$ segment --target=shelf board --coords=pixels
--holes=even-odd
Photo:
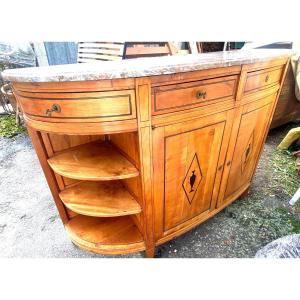
[[[137,214],[141,212],[141,208],[138,203],[122,185],[119,181],[101,182],[95,182],[83,181],[68,188],[67,188],[60,193],[60,197],[63,202],[69,209],[82,215],[98,217],[113,217],[133,214]]]
[[[133,222],[130,216],[110,218],[98,218],[80,215],[78,215],[70,220],[65,227],[67,232],[74,244],[83,249],[97,253],[106,254],[122,254],[136,252],[145,250],[145,245],[141,234]]]
[[[63,176],[70,178],[81,180],[89,180],[93,181],[104,180],[112,180],[129,178],[138,176],[139,172],[132,163],[127,160],[111,143],[97,141],[69,149],[64,152],[54,156],[48,159],[48,162],[53,171]]]

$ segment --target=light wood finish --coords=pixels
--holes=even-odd
[[[14,94],[24,91],[37,93],[42,92],[42,93],[69,92],[84,92],[107,91],[118,90],[131,89],[135,89],[135,82],[134,78],[127,78],[123,79],[109,79],[98,81],[85,81],[83,85],[81,81],[59,82],[60,83],[54,82],[13,82],[13,88]]]
[[[154,179],[155,193],[154,197],[156,213],[156,237],[158,238],[171,232],[176,228],[184,226],[184,223],[190,220],[197,215],[206,214],[215,207],[218,188],[220,181],[233,119],[233,110],[227,112],[201,118],[155,129],[153,133],[153,141],[156,146],[154,150]]]
[[[105,141],[105,136],[103,135],[69,135],[61,134],[45,133],[41,134],[43,135],[47,135],[51,149],[52,153],[49,152],[49,157],[51,157],[67,149],[86,144],[91,142],[98,141]]]
[[[254,103],[246,105],[243,109],[241,117],[235,145],[235,149],[233,153],[232,158],[227,160],[226,167],[230,167],[229,175],[226,186],[224,201],[233,193],[245,185],[247,185],[254,171],[262,142],[268,123],[270,114],[276,95],[274,94],[262,99],[264,101],[258,101]]]
[[[44,145],[42,139],[41,133],[34,130],[29,126],[27,126],[27,130],[31,139],[36,152],[43,171],[51,192],[56,206],[62,221],[65,225],[67,223],[69,218],[66,210],[59,197],[59,189],[58,184],[55,178],[55,176],[48,164],[47,161],[48,156]]]
[[[58,83],[50,82],[44,83],[28,82],[24,83],[20,82],[13,84],[13,90],[18,102],[20,102],[18,94],[27,96],[31,103],[29,105],[29,114],[24,113],[25,122],[32,128],[38,131],[42,131],[63,134],[81,135],[102,134],[117,133],[133,131],[137,131],[135,96],[131,89],[135,89],[134,78],[95,81],[77,82],[62,82]],[[50,118],[45,116],[45,111],[51,108],[53,104],[57,104],[55,100],[50,101],[51,105],[44,109],[35,107],[35,100],[40,99],[40,103],[43,103],[41,99],[49,97],[53,97],[53,95],[59,96],[59,101],[64,101],[64,106],[67,101],[76,101],[73,107],[69,110],[67,110],[67,114],[76,114],[68,118]],[[96,95],[94,94],[105,98],[92,99],[93,104],[89,109],[85,105],[84,99],[77,99],[78,95]],[[92,106],[100,102],[104,99],[106,103],[102,105],[102,109],[97,111],[101,114],[101,118],[95,118],[95,113]],[[118,116],[107,115],[107,107],[114,104],[113,111],[120,111]],[[44,115],[41,117],[29,115],[31,109],[35,110]],[[121,96],[124,105],[119,106],[114,100],[115,98],[120,99]],[[132,113],[123,117],[121,110],[127,111]],[[66,95],[70,96],[74,100],[63,100]],[[53,116],[60,113],[53,112]],[[83,127],[81,122],[85,122]],[[77,106],[79,103],[80,109]],[[125,106],[128,107],[124,110]],[[77,116],[83,116],[78,118]]]
[[[51,167],[56,173],[66,177],[81,180],[90,180],[94,181],[103,180],[114,180],[138,176],[139,172],[129,161],[110,144],[105,142],[94,142],[70,149],[60,154],[54,156],[47,160]]]
[[[123,56],[124,48],[124,42],[78,42],[78,51],[77,63],[86,63],[98,61],[112,61],[121,60]]]
[[[277,84],[280,82],[283,71],[283,67],[281,65],[280,67],[270,68],[270,69],[251,72],[248,73],[244,89],[244,94],[250,93],[262,88],[265,88],[272,85]]]
[[[109,254],[126,253],[145,250],[147,258],[155,255],[155,247],[180,235],[208,219],[245,194],[249,188],[270,126],[287,68],[288,57],[258,63],[190,72],[130,79],[104,80],[90,82],[12,83],[18,101],[25,101],[24,96],[30,97],[25,115],[27,125],[58,210],[72,241],[80,247],[93,252]],[[117,102],[108,101],[101,107],[97,104],[84,106],[82,98],[78,98],[72,109],[67,108],[67,114],[81,117],[76,121],[55,121],[44,116],[36,117],[30,115],[29,109],[43,111],[34,96],[39,95],[39,102],[54,95],[63,102],[64,95],[88,95],[117,96]],[[96,120],[93,114],[125,109],[123,96],[129,93],[133,110],[132,119],[112,119],[100,118]],[[91,116],[95,121],[82,118]]]
[[[158,87],[171,84],[184,83],[197,81],[211,79],[225,76],[236,75],[240,75],[241,69],[241,65],[233,66],[223,68],[218,68],[188,72],[171,74],[167,75],[153,76],[149,78],[151,84],[151,88]]]
[[[212,100],[225,100],[229,98],[234,98],[237,80],[237,76],[232,76],[228,77],[187,83],[172,85],[167,85],[162,87],[158,87],[153,90],[153,115],[188,109],[190,109],[199,106],[210,104]]]
[[[159,56],[172,55],[176,54],[177,50],[175,46],[170,42],[126,42],[125,44],[124,57],[126,59],[131,58],[146,57]]]
[[[116,134],[111,134],[109,137],[109,141],[118,148],[119,152],[120,150],[124,156],[129,160],[139,169],[140,167],[140,158],[138,144],[138,133],[136,132],[126,132],[128,133]]]
[[[130,120],[111,122],[88,122],[83,124],[81,123],[59,123],[59,124],[52,122],[43,122],[31,119],[24,116],[25,121],[28,125],[36,130],[41,131],[52,133],[62,134],[79,135],[89,135],[93,134],[97,135],[102,134],[111,134],[116,133],[129,132],[137,130],[137,120]]]
[[[141,169],[140,167],[141,179],[141,196],[143,204],[143,217],[145,225],[144,228],[144,238],[146,246],[146,256],[150,258],[154,257],[155,251],[154,233],[153,188],[153,150],[152,137],[151,114],[151,86],[149,78],[141,78],[136,81],[136,98],[138,105],[137,115],[139,128],[138,132],[139,136],[139,144],[138,146],[141,159],[140,158]]]
[[[81,182],[63,190],[59,195],[66,207],[75,212],[86,216],[103,217],[112,217],[136,214],[141,212],[141,207],[123,186],[119,181],[112,181],[108,182]]]
[[[132,119],[136,118],[136,113],[134,95],[134,91],[130,90],[124,91],[99,92],[55,93],[47,93],[17,92],[16,95],[24,113],[31,119],[50,122],[88,122],[103,121],[101,122],[117,120],[118,121]],[[59,111],[51,111],[54,105],[59,106]]]
[[[42,132],[41,135],[45,148],[48,157],[50,158],[67,149],[88,143],[94,141],[104,141],[106,136],[96,135],[69,135],[57,134]],[[55,173],[56,180],[58,184],[60,190],[62,190],[66,187],[79,181],[73,179],[61,176]]]
[[[68,222],[65,227],[67,232],[73,243],[86,250],[98,253],[107,254],[121,254],[142,251],[145,249],[143,238],[137,227],[135,226],[130,217],[106,218],[97,218],[79,215]]]

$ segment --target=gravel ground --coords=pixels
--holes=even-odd
[[[30,141],[26,134],[20,134],[12,138],[0,138],[0,257],[105,257],[101,255],[92,254],[81,250],[72,244],[66,234],[57,212],[45,179]],[[266,235],[261,226],[255,226],[258,220],[251,218],[255,222],[251,226],[244,221],[248,218],[240,219],[238,215],[244,216],[251,213],[252,209],[249,203],[258,203],[273,212],[276,207],[287,203],[289,197],[283,193],[274,195],[263,193],[263,189],[268,186],[270,179],[267,170],[269,166],[269,158],[270,154],[287,131],[288,127],[285,127],[272,131],[268,138],[265,148],[248,197],[236,202],[209,220],[182,236],[157,248],[157,257],[176,257],[180,258],[205,257],[253,257],[257,251],[271,240],[288,233],[293,233],[288,223],[285,231],[276,231],[274,235]],[[130,255],[116,257],[144,257],[141,253]],[[268,226],[267,230],[268,234],[270,230]]]

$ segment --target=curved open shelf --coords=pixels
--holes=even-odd
[[[113,217],[141,213],[141,208],[138,203],[122,185],[119,181],[101,182],[95,182],[83,181],[66,189],[60,193],[60,197],[63,202],[69,209],[82,215],[98,217]]]
[[[114,146],[109,143],[97,141],[69,149],[64,152],[54,156],[47,160],[53,171],[63,176],[74,179],[95,181],[102,180],[112,180],[129,178],[138,176],[139,172],[132,163],[127,160]]]
[[[79,215],[70,220],[65,227],[67,232],[74,243],[81,248],[92,252],[104,254],[122,254],[141,251],[145,250],[145,245],[141,234],[129,216],[112,218],[98,218]]]

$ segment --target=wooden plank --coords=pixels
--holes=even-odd
[[[97,218],[79,215],[69,221],[65,227],[72,241],[77,245],[82,248],[96,253],[111,254],[121,254],[135,252],[144,250],[145,246],[142,235],[132,221],[130,217],[104,218]]]
[[[48,163],[55,172],[63,176],[80,180],[90,180],[94,181],[103,180],[112,180],[135,177],[139,174],[138,170],[122,155],[109,143],[101,142],[97,141],[69,149],[62,153],[54,156],[48,159]]]
[[[93,43],[89,42],[79,42],[78,45],[79,48],[105,48],[118,49],[123,46],[124,46],[124,43],[109,43],[97,42]]]
[[[122,56],[123,52],[123,49],[112,49],[94,48],[93,49],[87,48],[79,48],[78,50],[79,56],[83,56],[83,53],[97,53],[106,54]]]
[[[169,48],[165,46],[163,47],[128,47],[126,50],[126,56],[131,56],[148,55],[166,55],[170,54]]]
[[[98,54],[94,54],[80,53],[79,57],[80,59],[83,58],[85,59],[90,58],[97,60],[110,60],[108,61],[115,60],[113,61],[117,60],[121,60],[123,58],[120,56],[106,55]]]
[[[52,82],[38,83],[40,82],[15,82],[13,85],[14,92],[17,91],[17,92],[24,91],[36,93],[45,92],[53,93],[56,92],[84,92],[91,91],[89,92],[104,91],[111,91],[116,90],[118,91],[123,90],[134,89],[135,83],[134,78],[126,78],[122,79],[114,79],[94,80],[86,81],[82,85],[82,81]]]
[[[59,123],[59,127],[57,123],[45,122],[29,119],[25,114],[24,118],[27,125],[37,130],[54,133],[63,134],[91,135],[94,134],[109,134],[127,132],[134,132],[137,128],[137,120],[129,120],[109,122],[100,122],[94,123],[96,122],[74,123]],[[84,124],[84,126],[81,125]]]
[[[155,252],[154,231],[154,223],[153,200],[153,184],[152,180],[153,172],[152,141],[151,115],[151,87],[149,78],[140,78],[136,80],[136,94],[138,122],[139,148],[141,166],[140,170],[142,191],[143,215],[145,227],[144,232],[144,236],[146,247],[146,253],[147,257],[154,257]]]
[[[66,207],[73,211],[83,215],[98,217],[112,217],[136,214],[141,212],[141,208],[137,201],[132,197],[119,181],[112,181],[110,182],[81,182],[63,190],[59,195]]]

